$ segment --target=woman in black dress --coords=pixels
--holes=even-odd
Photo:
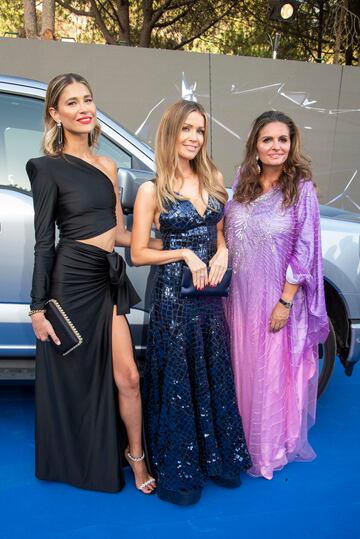
[[[227,267],[228,257],[223,234],[224,204],[227,198],[222,176],[207,155],[207,119],[204,109],[197,103],[180,101],[165,112],[158,130],[156,142],[156,159],[157,173],[155,182],[147,182],[140,187],[135,205],[131,251],[134,264],[158,264],[150,316],[144,387],[144,413],[149,442],[150,459],[158,481],[157,492],[161,499],[183,505],[192,504],[199,500],[203,486],[209,478],[222,486],[233,487],[240,485],[240,472],[251,466],[237,406],[229,350],[228,332],[221,297],[180,297],[182,273],[186,264],[191,269],[195,287],[202,289],[208,284],[214,286],[221,281]],[[163,251],[151,249],[149,238],[153,222],[160,231],[163,242]]]
[[[84,78],[74,73],[56,76],[48,86],[45,105],[44,157],[29,160],[26,167],[32,186],[35,215],[35,258],[30,316],[37,339],[36,368],[36,476],[41,479],[65,482],[86,489],[115,492],[123,488],[122,459],[125,450],[121,427],[125,425],[128,441],[125,456],[133,470],[137,488],[148,495],[155,487],[155,481],[149,474],[145,464],[141,438],[141,405],[138,373],[134,360],[130,332],[124,315],[139,299],[130,282],[123,274],[124,262],[114,250],[115,245],[130,246],[130,232],[125,230],[118,191],[116,164],[108,158],[92,153],[100,132],[90,86]],[[57,300],[83,338],[83,343],[64,358],[50,341],[60,342],[46,316],[46,303],[51,297]],[[55,250],[55,222],[59,229],[59,242]]]

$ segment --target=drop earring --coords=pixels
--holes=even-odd
[[[62,124],[59,120],[59,122],[56,122],[57,130],[57,134],[56,139],[57,147],[58,151],[61,151],[63,147],[63,129]]]
[[[94,140],[94,130],[92,130],[88,135],[88,146],[91,147],[93,146]]]
[[[262,171],[260,164],[261,162],[258,155],[256,155],[256,163],[257,173],[260,175]]]

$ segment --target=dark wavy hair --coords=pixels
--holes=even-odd
[[[276,111],[268,111],[261,114],[254,122],[246,144],[245,157],[239,169],[239,180],[234,192],[233,198],[237,201],[243,203],[249,203],[255,200],[262,192],[260,181],[262,170],[262,164],[257,155],[257,144],[260,132],[267,124],[275,122],[280,122],[288,126],[290,135],[290,147],[289,154],[286,161],[283,166],[278,182],[278,184],[283,194],[283,204],[285,208],[295,204],[298,198],[299,184],[300,180],[310,181],[312,174],[310,163],[310,159],[302,154],[300,148],[300,132],[292,119],[282,112]]]

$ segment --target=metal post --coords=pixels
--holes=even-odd
[[[280,41],[280,35],[281,35],[278,31],[275,35],[274,41],[273,39],[272,42],[272,58],[275,59],[277,58],[277,52]]]

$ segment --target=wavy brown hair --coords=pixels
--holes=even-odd
[[[49,109],[52,108],[57,109],[60,96],[64,89],[69,85],[75,82],[85,85],[89,91],[92,98],[93,96],[92,90],[86,79],[81,75],[73,73],[69,73],[65,74],[61,74],[55,77],[49,82],[45,98],[44,121],[44,132],[42,142],[42,149],[45,154],[53,156],[62,155],[64,144],[60,147],[58,146],[57,137],[58,129],[55,121],[50,114]],[[91,133],[88,136],[88,143],[89,147],[96,147],[100,132],[100,125],[97,121],[95,126]],[[63,127],[61,127],[63,140],[65,143],[65,135]]]
[[[166,212],[169,204],[173,203],[177,199],[183,199],[175,190],[176,181],[183,178],[179,166],[179,159],[176,149],[176,144],[182,128],[189,114],[193,112],[198,112],[204,117],[204,141],[200,150],[194,159],[190,161],[191,168],[198,177],[199,181],[199,189],[201,194],[205,190],[212,196],[222,203],[225,203],[227,199],[227,193],[225,188],[218,180],[219,172],[215,165],[207,153],[208,131],[208,121],[206,113],[204,109],[199,103],[182,100],[172,105],[162,116],[156,136],[155,148],[156,176],[156,195],[157,205],[160,212]]]
[[[239,180],[234,192],[234,199],[239,202],[244,203],[249,203],[255,200],[262,192],[260,181],[262,170],[262,164],[257,155],[257,145],[260,131],[268,124],[274,122],[280,122],[284,124],[289,128],[290,140],[290,148],[289,153],[278,180],[278,184],[283,194],[283,203],[284,207],[288,207],[297,202],[299,191],[299,182],[303,180],[307,181],[311,180],[312,172],[310,166],[310,160],[300,152],[300,132],[292,119],[282,112],[276,111],[267,111],[260,115],[254,122],[246,144],[245,157],[239,169]]]

